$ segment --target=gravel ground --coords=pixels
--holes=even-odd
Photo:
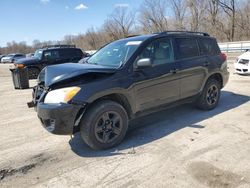
[[[8,69],[8,65],[0,65],[0,139],[0,187],[112,187],[215,187],[250,187],[250,85],[250,76],[241,76],[234,74],[230,64],[231,73],[228,85],[223,89],[220,103],[216,109],[208,112],[200,111],[189,105],[180,106],[145,117],[132,122],[132,127],[122,144],[113,149],[102,151],[91,151],[81,140],[79,134],[75,135],[71,140],[69,136],[61,136],[51,135],[42,128],[33,109],[28,109],[26,104],[31,98],[31,89],[23,90],[14,90]]]

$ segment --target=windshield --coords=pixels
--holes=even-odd
[[[36,50],[34,56],[35,57],[39,59],[42,59],[42,52],[44,51],[40,50]]]
[[[128,60],[139,46],[140,45],[142,41],[133,41],[124,40],[120,41],[117,41],[113,42],[102,48],[98,51],[86,61],[88,62],[86,63],[93,64],[118,68]]]

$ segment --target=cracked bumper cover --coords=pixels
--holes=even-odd
[[[76,119],[81,108],[84,108],[80,105],[68,104],[61,104],[63,103],[57,104],[50,104],[38,103],[37,107],[37,111],[38,117],[40,120],[44,128],[48,131],[54,134],[61,135],[69,135],[73,134],[73,129],[75,125]]]

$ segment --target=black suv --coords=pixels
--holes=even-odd
[[[71,62],[77,62],[81,59],[87,56],[87,54],[82,52],[82,50],[77,48],[76,49],[74,45],[49,45],[51,46],[46,46],[41,49],[36,50],[36,51],[33,57],[29,57],[22,59],[18,60],[15,64],[18,68],[26,68],[28,69],[29,79],[36,79],[41,70],[46,66],[51,65],[66,63]]]
[[[138,36],[127,38],[110,43],[98,51],[83,64],[65,64],[46,67],[39,76],[38,81],[38,85],[34,88],[33,101],[28,103],[29,107],[34,106],[43,125],[48,131],[55,134],[70,135],[80,131],[82,139],[93,149],[104,149],[112,147],[116,145],[122,141],[128,128],[128,124],[131,119],[183,102],[195,102],[198,108],[205,110],[210,110],[215,108],[219,102],[220,92],[227,82],[229,77],[229,73],[227,69],[226,55],[221,53],[215,38],[210,37],[207,33],[187,32],[176,32],[170,31],[157,34]]]

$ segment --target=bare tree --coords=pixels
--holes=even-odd
[[[129,13],[128,8],[122,7],[116,7],[113,12],[104,23],[103,28],[107,33],[112,40],[114,40],[126,37],[132,34],[132,32],[134,25],[134,16],[130,11]]]
[[[209,15],[209,20],[211,21],[211,25],[215,25],[217,22],[217,20],[219,12],[219,2],[216,0],[212,0],[208,1],[208,6],[207,10]]]
[[[90,29],[88,29],[85,35],[85,38],[87,43],[89,47],[88,48],[89,50],[98,49],[102,44],[102,42],[100,38],[100,34],[96,31],[95,30],[92,26]]]
[[[166,1],[164,0],[153,0],[155,1],[149,0],[144,0],[144,1],[141,8],[139,17],[139,21],[141,25],[141,28],[144,33],[152,33],[166,31],[168,28],[168,21],[166,15],[167,10],[166,7]]]
[[[112,13],[107,18],[101,28],[96,29],[91,27],[84,33],[76,35],[66,35],[62,41],[44,41],[34,40],[32,45],[28,45],[24,42],[19,43],[14,41],[6,44],[6,47],[0,47],[0,53],[2,54],[19,52],[24,53],[29,53],[45,45],[56,44],[74,44],[83,50],[94,50],[99,48],[105,44],[118,39],[126,37],[135,33],[153,33],[165,31],[172,28],[179,30],[206,31],[215,37],[220,41],[249,40],[250,38],[250,0],[170,0],[144,0],[139,11],[138,17],[127,8],[121,7],[114,9]]]
[[[225,29],[225,34],[227,35],[227,39],[231,41],[234,41],[235,37],[235,29],[236,13],[236,0],[218,0],[219,5],[221,6],[228,17],[228,27],[229,28]]]
[[[63,41],[65,44],[72,45],[74,44],[74,36],[72,35],[67,35],[65,36],[64,37]]]
[[[205,17],[205,11],[207,7],[207,1],[205,0],[189,0],[187,1],[190,14],[190,30],[193,31],[197,31],[201,30],[201,26],[204,22],[203,21]]]
[[[174,14],[174,28],[178,30],[185,30],[184,21],[184,19],[186,15],[187,5],[186,0],[170,0],[170,2],[171,2]]]
[[[243,2],[242,3],[240,7],[240,10],[237,11],[238,15],[236,19],[237,21],[236,23],[237,35],[240,40],[249,40],[250,38],[250,0],[246,0]],[[238,25],[238,29],[237,27]]]

